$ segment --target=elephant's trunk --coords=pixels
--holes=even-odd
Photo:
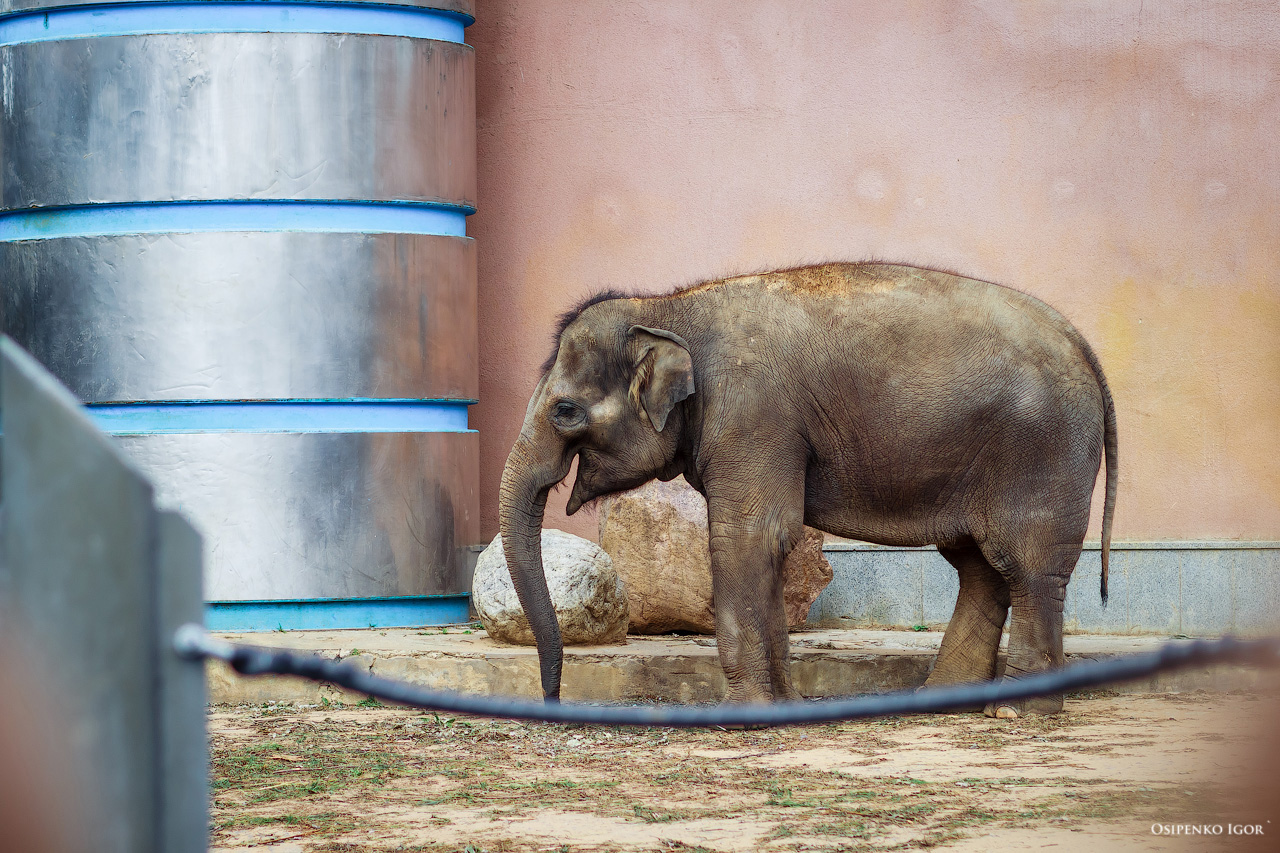
[[[542,687],[546,701],[554,702],[559,700],[563,655],[562,638],[544,572],[541,551],[541,527],[549,490],[567,474],[568,465],[558,460],[548,463],[546,453],[538,451],[536,444],[522,435],[512,449],[503,472],[499,496],[500,528],[505,558],[514,586],[535,638],[539,656]]]

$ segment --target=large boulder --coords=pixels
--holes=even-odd
[[[655,481],[629,492],[603,499],[599,510],[600,542],[626,586],[630,607],[630,633],[651,634],[679,631],[714,633],[709,546],[705,499],[680,477],[667,483]],[[807,526],[804,538],[785,561],[785,607],[790,628],[803,626],[813,601],[834,575],[822,552],[823,533]]]
[[[542,530],[542,551],[544,570],[565,645],[583,645],[625,643],[628,624],[628,600],[626,588],[607,553],[591,541],[557,530]],[[534,645],[535,641],[511,580],[499,534],[478,558],[473,581],[473,603],[481,621],[492,639],[521,645]]]

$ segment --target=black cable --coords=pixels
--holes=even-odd
[[[560,723],[689,728],[735,726],[760,727],[820,723],[885,716],[955,711],[1138,679],[1171,670],[1230,663],[1273,667],[1280,664],[1280,638],[1242,640],[1226,636],[1216,640],[1166,644],[1158,651],[1083,663],[1018,679],[886,693],[849,699],[697,707],[685,706],[608,706],[550,703],[511,698],[489,697],[434,690],[377,676],[349,665],[313,655],[227,643],[210,637],[199,625],[185,625],[176,632],[173,645],[180,656],[188,660],[222,659],[243,675],[293,675],[333,684],[386,701],[431,710],[488,717]]]

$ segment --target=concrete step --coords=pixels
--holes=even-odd
[[[235,643],[307,651],[367,668],[374,674],[439,689],[491,695],[540,696],[536,650],[496,643],[482,630],[447,628],[228,633],[217,636]],[[713,637],[664,635],[629,637],[625,645],[566,647],[563,692],[565,701],[653,701],[711,704],[722,697],[725,686]],[[942,636],[941,632],[832,629],[799,631],[791,634],[792,670],[797,689],[812,698],[883,692],[920,686],[930,670]],[[361,696],[294,677],[241,677],[220,662],[208,664],[209,701],[222,704],[281,702],[309,704],[358,701]],[[1247,667],[1228,666],[1181,671],[1108,688],[1120,692],[1172,693],[1196,690],[1252,690],[1267,685],[1266,674]],[[1069,662],[1156,650],[1164,643],[1187,641],[1154,636],[1107,636],[1069,635],[1064,642]]]

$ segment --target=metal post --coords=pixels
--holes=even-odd
[[[91,820],[86,832],[96,850],[129,853],[205,850],[207,842],[207,753],[203,667],[178,658],[171,648],[176,625],[201,618],[201,542],[184,518],[155,509],[152,487],[91,422],[75,397],[11,340],[0,337],[0,412],[4,434],[1,471],[4,506],[0,567],[0,605],[7,635],[24,637],[24,650],[42,664],[40,671],[57,704],[85,795],[97,803],[91,814],[67,813],[67,820]]]

